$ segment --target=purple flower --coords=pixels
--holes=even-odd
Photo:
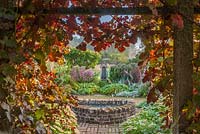
[[[93,70],[91,69],[85,69],[85,67],[79,67],[75,66],[77,67],[73,67],[70,73],[72,79],[78,82],[91,82],[94,78],[95,74]]]

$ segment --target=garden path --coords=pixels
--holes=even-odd
[[[96,124],[80,123],[79,124],[78,130],[81,132],[78,134],[122,134],[122,132],[119,124],[114,124],[106,125]]]

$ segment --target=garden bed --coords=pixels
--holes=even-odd
[[[95,100],[88,99],[84,100],[79,100],[79,104],[78,106],[73,108],[73,110],[75,113],[79,122],[93,123],[102,124],[109,124],[120,123],[124,121],[129,117],[135,114],[135,103],[132,101],[115,99],[109,100],[101,99],[103,100]]]

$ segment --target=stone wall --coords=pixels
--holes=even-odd
[[[134,102],[130,101],[118,100],[80,100],[78,106],[73,108],[73,110],[75,113],[79,122],[93,123],[104,124],[109,124],[120,123],[124,121],[129,117],[135,114],[135,107]],[[110,105],[107,107],[101,107],[103,108],[98,107],[94,107],[91,105]]]

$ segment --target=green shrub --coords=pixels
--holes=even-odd
[[[135,96],[137,93],[138,92],[130,91],[123,91],[118,93],[114,96],[121,97],[135,97]]]
[[[148,83],[137,83],[139,84],[135,83],[133,84],[129,87],[131,91],[135,92],[135,97],[146,97],[146,96],[148,93],[150,84]]]
[[[112,83],[106,80],[99,80],[98,85],[99,87],[103,87],[109,84],[110,84]]]
[[[149,104],[148,105],[147,101],[144,101],[136,105],[136,108],[144,108],[148,106]]]
[[[137,83],[139,82],[141,78],[141,74],[140,70],[136,64],[134,63],[128,63],[124,64],[119,64],[115,66],[112,66],[110,69],[109,75],[110,73],[109,79],[113,82],[118,82],[129,85],[133,83]]]
[[[90,95],[96,93],[98,91],[100,87],[94,83],[79,83],[78,86],[78,88],[73,90],[72,93],[80,95]]]
[[[55,63],[54,62],[54,66],[56,73],[57,78],[55,80],[57,84],[61,86],[66,86],[64,85],[69,84],[70,78],[70,77],[69,73],[70,69],[69,65],[65,64],[61,65],[59,65]]]
[[[163,128],[162,126],[163,126],[165,122],[164,122],[163,118],[160,113],[166,112],[165,111],[169,108],[166,108],[162,102],[155,102],[157,103],[147,105],[143,105],[143,107],[142,111],[137,114],[129,119],[125,122],[122,124],[123,132],[125,134],[171,134],[171,130],[167,128]]]
[[[110,95],[115,95],[117,93],[128,90],[129,89],[127,85],[123,84],[122,84],[114,83],[116,84],[112,84],[106,85],[99,90],[100,95],[101,94]]]
[[[89,50],[83,51],[73,48],[72,47],[70,52],[71,53],[69,53],[65,55],[65,60],[66,58],[67,63],[73,66],[85,66],[87,68],[93,68],[99,63],[101,56],[99,53]]]
[[[129,90],[120,92],[116,94],[116,96],[121,97],[146,97],[147,94],[149,90],[148,91],[149,87],[149,83],[134,83],[129,86]]]

